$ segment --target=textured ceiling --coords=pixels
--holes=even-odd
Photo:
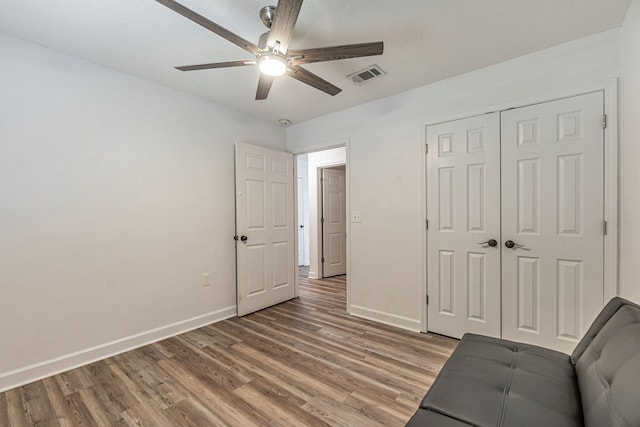
[[[201,97],[270,120],[286,118],[296,123],[477,69],[554,45],[620,26],[631,0],[307,0],[303,5],[289,49],[320,47],[383,40],[386,52],[380,56],[304,65],[311,71],[343,89],[337,96],[332,97],[287,77],[276,79],[267,101],[254,101],[258,75],[257,67],[180,72],[173,66],[253,58],[247,52],[170,10],[153,0],[0,0],[0,31]],[[231,31],[255,43],[266,29],[258,17],[259,8],[268,4],[276,4],[276,0],[177,0]],[[371,64],[378,64],[389,75],[357,87],[345,76]]]

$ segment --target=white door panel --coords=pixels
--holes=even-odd
[[[323,277],[328,277],[346,274],[346,179],[344,169],[322,169],[322,210],[323,214],[322,218],[323,250]]]
[[[510,249],[503,246],[503,336],[507,339],[529,342],[567,352],[572,350],[603,305],[603,267],[604,247],[603,224],[604,197],[603,144],[603,92],[598,92],[566,99],[506,111],[502,112],[502,215],[503,241],[510,240],[520,245]]]
[[[294,267],[293,156],[289,153],[277,151],[238,142],[236,149],[236,235],[240,237],[236,244],[237,258],[237,299],[238,315],[241,316],[290,299],[294,297]]]
[[[498,113],[483,115],[427,127],[427,141],[429,148],[427,159],[427,209],[429,221],[428,238],[428,293],[429,297],[428,326],[430,331],[459,338],[466,332],[471,332],[500,337],[500,156],[499,117]],[[494,239],[498,245],[494,247],[481,243]]]

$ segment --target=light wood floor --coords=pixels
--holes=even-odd
[[[321,280],[301,279],[299,298],[241,318],[230,319],[0,394],[0,426],[107,426],[111,425],[148,426],[370,426],[380,425],[403,426],[410,417],[441,367],[458,342],[435,335],[413,333],[351,317],[345,313],[345,276]]]

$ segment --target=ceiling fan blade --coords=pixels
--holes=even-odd
[[[211,21],[203,16],[172,0],[155,0],[159,3],[163,5],[209,30],[249,52],[253,54],[258,54],[262,52],[260,48],[252,43]]]
[[[188,71],[201,70],[221,68],[233,67],[251,65],[255,65],[257,62],[250,60],[243,60],[239,61],[233,61],[213,63],[202,64],[185,66],[179,66],[175,68],[181,71]]]
[[[334,96],[341,92],[342,90],[318,76],[299,66],[292,65],[287,68],[287,75],[297,80],[307,84],[332,96]]]
[[[260,72],[260,77],[256,94],[255,100],[265,100],[269,93],[271,87],[275,77],[265,75]]]
[[[302,4],[303,0],[279,0],[271,27],[266,47],[273,48],[276,42],[280,42],[280,46],[279,51],[286,54],[293,32]]]
[[[288,50],[288,56],[293,59],[292,64],[296,65],[308,63],[330,61],[351,58],[373,56],[382,54],[384,49],[383,42],[366,43],[328,47],[311,49],[293,50]]]

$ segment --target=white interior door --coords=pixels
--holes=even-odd
[[[297,181],[298,221],[298,225],[299,229],[298,236],[298,266],[304,266],[304,260],[305,236],[304,229],[305,226],[304,221],[304,206],[303,202],[304,198],[304,179],[298,176]]]
[[[323,249],[322,263],[323,267],[323,277],[328,277],[346,274],[346,179],[344,167],[339,168],[330,168],[322,170],[322,209],[323,215],[321,220],[323,239],[322,245]]]
[[[466,332],[471,332],[500,337],[500,156],[499,113],[483,115],[427,127],[428,152],[427,157],[428,266],[428,327],[431,331],[458,338]]]
[[[603,92],[599,92],[502,112],[502,197],[503,259],[502,263],[503,299],[503,338],[527,342],[568,352],[572,350],[603,305],[604,216],[603,133]],[[512,248],[504,247],[509,240],[516,244]]]
[[[264,148],[239,142],[236,146],[236,234],[238,239],[236,243],[237,261],[237,307],[239,317],[247,314],[290,299],[294,297],[295,260],[294,256],[294,199],[293,188],[294,172],[292,154]]]

